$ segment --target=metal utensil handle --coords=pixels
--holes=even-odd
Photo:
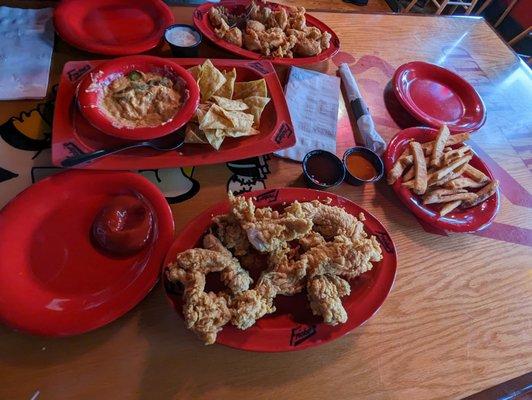
[[[64,167],[71,167],[94,160],[95,159],[111,154],[121,151],[137,147],[144,145],[143,143],[137,143],[127,146],[116,147],[111,149],[104,149],[98,150],[94,152],[86,154],[81,154],[81,155],[68,158],[62,161],[61,164]]]

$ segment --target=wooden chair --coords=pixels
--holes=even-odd
[[[437,8],[436,15],[440,15],[447,6],[453,6],[453,9],[451,13],[455,11],[457,7],[462,7],[466,10],[464,14],[468,15],[471,13],[476,4],[478,0],[463,1],[459,0],[444,0],[440,3],[436,0],[430,0]],[[408,13],[417,2],[419,0],[411,0],[402,12]]]

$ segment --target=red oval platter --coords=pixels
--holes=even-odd
[[[47,178],[33,185],[18,195],[0,211],[0,307],[0,319],[12,328],[35,334],[51,336],[68,336],[82,333],[98,328],[120,317],[143,299],[158,280],[163,259],[173,239],[174,225],[171,211],[165,198],[156,186],[140,175],[128,172],[92,171],[78,171],[70,170]],[[102,253],[92,244],[90,232],[94,218],[105,203],[116,194],[131,194],[141,197],[153,211],[155,224],[150,246],[132,256],[115,258]]]
[[[85,75],[77,90],[77,99],[79,108],[84,117],[96,128],[107,134],[127,140],[145,140],[154,139],[174,132],[190,120],[199,104],[200,93],[198,85],[192,75],[184,68],[168,59],[144,55],[137,55],[110,60],[99,65],[97,69]],[[99,105],[101,102],[103,86],[110,84],[112,80],[129,73],[135,70],[143,72],[154,72],[169,77],[174,82],[178,79],[183,79],[185,88],[188,92],[188,96],[181,107],[171,119],[162,125],[151,127],[130,128],[126,127],[117,127],[101,109]],[[97,85],[98,89],[92,89],[93,85]]]
[[[444,216],[440,216],[436,207],[422,204],[421,197],[414,194],[407,188],[401,186],[402,178],[399,178],[392,186],[399,199],[419,218],[431,225],[444,230],[465,233],[472,233],[485,228],[494,220],[500,205],[500,195],[498,189],[496,194],[477,206],[466,209],[457,209]],[[422,127],[415,127],[403,130],[396,134],[389,143],[384,156],[385,168],[388,172],[412,140],[422,143],[435,140],[437,135],[437,129]],[[496,180],[487,166],[475,153],[470,164],[488,176],[492,180]]]
[[[329,342],[348,333],[366,321],[380,308],[391,289],[394,281],[397,265],[397,257],[394,244],[389,234],[380,222],[368,212],[349,200],[331,193],[301,188],[284,188],[258,191],[246,193],[244,197],[255,197],[257,206],[280,206],[285,202],[333,199],[331,205],[342,206],[349,214],[358,215],[361,211],[366,215],[365,228],[366,232],[377,237],[382,248],[383,258],[372,270],[351,281],[351,294],[342,299],[348,315],[347,323],[335,326],[325,325],[319,318],[312,316],[305,293],[292,296],[278,296],[275,301],[277,312],[258,320],[255,325],[244,331],[228,325],[218,334],[217,343],[244,350],[268,352],[294,351],[316,346]],[[229,203],[225,201],[210,208],[188,223],[175,240],[169,251],[164,264],[174,261],[178,253],[196,246],[211,224],[212,216],[229,212]],[[181,313],[181,296],[166,293],[177,313]]]
[[[307,13],[305,14],[307,25],[316,27],[323,32],[327,30],[331,35],[330,47],[316,56],[308,57],[283,58],[267,57],[259,53],[242,48],[228,42],[216,36],[208,17],[209,9],[214,6],[223,6],[230,11],[247,6],[251,0],[230,0],[217,3],[210,3],[208,2],[197,7],[193,14],[193,18],[194,24],[199,31],[212,42],[225,50],[243,58],[252,59],[269,59],[273,64],[286,65],[302,65],[321,62],[334,56],[340,50],[340,40],[334,31],[329,27],[318,19]],[[286,7],[276,3],[260,2],[275,11],[280,7]]]
[[[392,79],[392,85],[395,95],[403,107],[417,119],[431,127],[438,128],[445,123],[451,132],[465,132],[477,130],[484,124],[486,117],[486,111],[482,100],[472,85],[456,74],[440,66],[424,62],[416,61],[404,64],[396,70]]]
[[[260,121],[259,134],[248,137],[226,139],[218,152],[213,150],[210,146],[198,144],[187,144],[176,151],[163,152],[144,148],[116,153],[79,166],[83,168],[114,170],[129,170],[167,168],[212,164],[253,157],[274,152],[295,145],[296,139],[282,87],[272,64],[266,60],[232,60],[210,59],[216,67],[222,69],[236,69],[238,81],[265,79],[269,95],[271,100],[265,108]],[[79,80],[92,70],[96,70],[103,61],[93,60],[91,61],[75,61],[66,63],[62,72],[55,104],[54,121],[52,129],[52,160],[55,165],[61,166],[61,162],[69,157],[82,153],[119,146],[130,142],[103,133],[88,122],[77,108],[75,95]],[[186,69],[204,62],[204,58],[170,59]]]
[[[125,55],[145,52],[157,46],[161,41],[164,31],[174,20],[172,12],[162,0],[62,0],[54,12],[54,25],[57,32],[65,41],[76,47],[89,52],[110,55]]]

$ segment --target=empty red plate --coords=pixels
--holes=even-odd
[[[414,61],[401,66],[396,70],[392,79],[394,93],[402,106],[418,120],[432,127],[438,128],[445,123],[452,132],[464,132],[477,130],[484,124],[486,117],[485,107],[480,97],[472,85],[456,74],[440,66],[424,62]]]
[[[94,53],[112,55],[125,55],[145,52],[157,46],[162,38],[165,28],[172,24],[174,20],[172,12],[164,2],[159,0],[62,0],[54,12],[54,26],[59,35],[68,43],[83,50]]]
[[[163,195],[156,186],[140,175],[128,172],[88,171],[78,171],[70,170],[45,179],[30,187],[17,196],[0,211],[0,319],[12,328],[35,334],[51,336],[66,336],[83,333],[100,327],[118,318],[139,303],[154,286],[159,276],[163,259],[173,239],[174,227],[171,211]],[[109,256],[98,250],[92,242],[90,232],[96,214],[114,196],[125,194],[139,196],[153,212],[155,225],[150,244],[135,255],[121,258]]]
[[[419,218],[427,223],[443,230],[466,233],[476,232],[487,227],[493,220],[499,209],[500,199],[499,191],[482,203],[472,208],[462,209],[458,208],[443,217],[438,214],[439,207],[435,205],[423,205],[421,197],[412,193],[409,189],[402,186],[402,178],[400,178],[391,186],[401,201]],[[389,171],[408,145],[412,139],[420,143],[436,140],[438,130],[424,127],[415,127],[406,129],[397,133],[388,145],[384,156],[385,170]],[[491,180],[495,180],[494,176],[485,163],[475,154],[470,162],[471,165],[486,174]]]
[[[351,294],[341,299],[348,314],[347,323],[334,326],[323,324],[320,318],[313,316],[305,292],[292,296],[277,296],[275,300],[277,311],[258,320],[255,325],[243,331],[227,324],[217,336],[217,343],[240,349],[266,352],[289,351],[305,349],[327,343],[348,333],[366,321],[380,308],[392,287],[397,267],[397,256],[392,239],[381,223],[372,215],[351,201],[332,193],[302,188],[281,188],[246,193],[244,197],[255,197],[257,206],[281,207],[285,202],[333,199],[331,205],[343,207],[348,213],[358,216],[363,211],[367,219],[364,223],[366,232],[376,236],[381,245],[383,258],[379,263],[375,263],[373,269],[351,281]],[[211,226],[212,217],[229,211],[229,203],[225,201],[210,208],[188,223],[175,240],[165,260],[165,265],[174,261],[177,254],[187,249],[198,246],[202,237]],[[177,312],[181,313],[181,295],[169,292],[166,284],[168,297]]]

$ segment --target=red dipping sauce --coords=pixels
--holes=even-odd
[[[304,164],[304,172],[308,181],[317,186],[324,187],[329,187],[337,185],[343,181],[345,174],[345,168],[341,160],[333,154],[329,152],[321,150],[316,150],[307,154],[303,162]]]
[[[115,197],[105,205],[97,215],[92,226],[92,236],[97,245],[104,251],[113,255],[126,256],[137,253],[145,247],[148,243],[152,234],[153,226],[153,216],[151,211],[147,205],[139,198],[129,195],[121,195]]]

